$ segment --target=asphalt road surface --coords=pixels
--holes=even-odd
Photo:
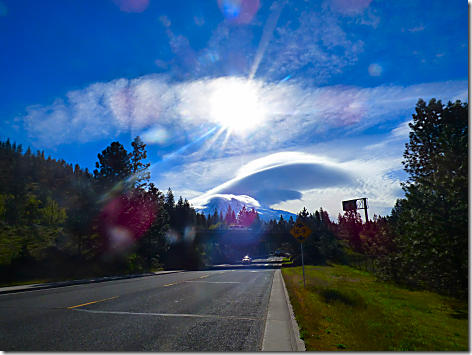
[[[274,270],[254,270],[196,271],[105,282],[11,294],[0,295],[0,350],[7,351],[255,351],[261,350],[266,315]]]

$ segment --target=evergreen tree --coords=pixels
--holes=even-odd
[[[307,211],[306,207],[303,207],[302,211],[299,212],[297,216],[299,220],[305,221],[307,220],[309,216],[309,212]]]
[[[184,228],[186,225],[186,215],[184,205],[184,201],[182,197],[183,196],[180,196],[175,207],[175,220],[174,224],[171,224],[171,227],[180,228]]]
[[[253,207],[251,210],[247,210],[245,204],[242,209],[239,211],[237,219],[238,223],[248,228],[251,228],[256,217],[257,213]]]
[[[218,210],[216,207],[215,210],[211,218],[211,223],[212,225],[216,225],[219,221],[219,215]]]
[[[252,224],[252,228],[256,230],[260,230],[262,226],[262,225],[259,214],[256,210],[254,220]]]
[[[51,226],[62,224],[66,219],[66,213],[65,209],[59,207],[58,203],[52,199],[48,197],[46,203],[45,207],[40,210],[42,216],[42,220],[47,224]]]
[[[222,211],[220,211],[219,216],[219,220],[222,224],[223,223],[225,222]]]
[[[362,242],[361,237],[362,225],[362,221],[360,215],[357,211],[353,210],[354,211],[345,211],[344,215],[338,214],[338,232],[341,239],[345,240],[348,246],[354,251],[358,253],[363,253],[364,251]]]
[[[153,217],[151,226],[140,239],[138,245],[138,253],[145,259],[145,267],[148,269],[158,266],[158,262],[162,261],[164,253],[168,250],[169,246],[166,239],[166,234],[168,230],[168,217],[165,207],[164,209],[165,199],[164,194],[156,188],[154,184],[150,182],[148,191],[141,193],[145,199],[144,208],[140,208],[140,212],[148,213],[152,213]]]
[[[175,208],[175,201],[172,189],[169,187],[165,196],[165,198],[164,207],[166,211],[169,218],[169,224],[171,228],[175,226],[176,225]]]
[[[231,207],[231,205],[228,205],[226,213],[225,212],[224,220],[227,226],[231,225],[233,223],[232,216],[233,211]]]
[[[147,157],[147,153],[145,149],[146,145],[140,138],[138,135],[131,144],[133,148],[133,150],[130,154],[131,171],[137,188],[145,188],[149,182],[150,176],[149,168],[151,163],[142,163]]]
[[[278,229],[281,231],[286,231],[287,229],[286,221],[284,220],[282,215],[280,215],[280,218],[278,224]]]
[[[405,171],[410,175],[408,181],[403,186],[406,198],[403,204],[403,210],[398,219],[402,232],[396,239],[399,249],[398,257],[401,262],[403,275],[410,279],[427,284],[436,289],[449,293],[466,293],[468,288],[468,104],[457,101],[453,105],[450,101],[446,107],[439,101],[432,99],[427,106],[421,98],[417,104],[409,137],[404,154]]]
[[[288,228],[290,231],[293,227],[295,223],[293,219],[293,216],[290,216],[288,223]]]
[[[109,189],[120,183],[127,185],[126,181],[130,176],[132,172],[132,168],[129,156],[123,145],[118,142],[114,142],[99,154],[98,155],[99,162],[96,162],[96,169],[94,171],[94,176],[102,187]]]

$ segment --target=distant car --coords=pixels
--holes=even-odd
[[[249,229],[241,225],[230,225],[228,228],[228,230],[247,230]]]
[[[290,257],[290,254],[281,250],[277,250],[274,252],[274,256],[277,256]]]
[[[249,256],[245,256],[242,260],[242,263],[245,264],[250,264],[252,260]]]

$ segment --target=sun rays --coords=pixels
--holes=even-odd
[[[247,133],[263,123],[266,117],[266,111],[260,101],[259,87],[255,85],[253,81],[239,80],[226,80],[218,82],[211,95],[209,102],[210,114],[212,119],[223,127],[228,128],[230,132],[242,134]]]

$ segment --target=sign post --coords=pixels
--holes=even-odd
[[[304,264],[303,247],[303,243],[310,234],[311,230],[307,227],[300,221],[297,221],[294,226],[291,230],[290,232],[301,245],[302,266],[303,272],[303,282],[305,288],[305,277]]]
[[[301,250],[302,262],[303,278],[303,282],[305,288],[305,278],[304,263],[303,247],[303,243],[299,244],[301,245]]]

